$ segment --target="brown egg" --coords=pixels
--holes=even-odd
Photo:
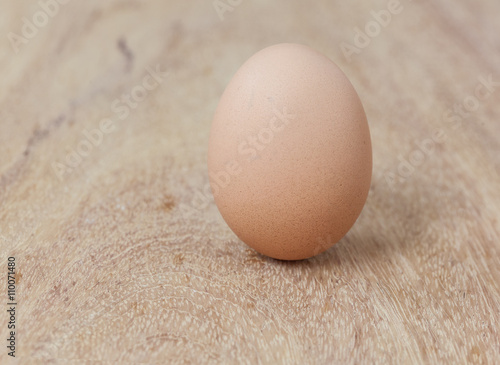
[[[372,155],[369,128],[361,102],[351,83],[340,69],[325,56],[306,46],[295,44],[279,44],[261,50],[244,63],[231,80],[220,99],[212,124],[208,154],[208,168],[211,187],[217,207],[227,224],[242,241],[264,255],[283,260],[297,260],[311,257],[324,251],[340,240],[354,224],[364,206],[370,186],[372,169]]]

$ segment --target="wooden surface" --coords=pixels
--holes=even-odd
[[[386,26],[349,60],[342,52],[342,42],[354,44],[355,26],[363,30],[374,18],[370,12],[388,9],[387,1],[244,2],[219,16],[211,1],[91,1],[68,2],[15,51],[8,34],[22,35],[23,18],[32,19],[41,8],[36,1],[2,2],[0,58],[0,263],[6,279],[8,256],[17,257],[17,326],[16,360],[20,363],[80,363],[95,360],[123,363],[401,364],[444,363],[500,364],[500,85],[481,87],[480,77],[500,82],[499,1],[402,1]],[[347,73],[363,101],[371,128],[374,158],[373,180],[367,203],[357,223],[342,241],[319,257],[300,262],[281,262],[262,257],[239,241],[221,219],[212,200],[207,199],[206,151],[210,122],[220,94],[236,69],[258,49],[280,42],[306,43],[329,56]],[[113,101],[134,90],[139,97],[143,79],[152,87],[143,100],[127,108]],[[461,117],[447,111],[465,102],[472,111]],[[107,132],[91,144],[85,134],[103,126]],[[167,72],[156,85],[147,75],[157,67]],[[1,338],[7,338],[7,315],[2,309]],[[0,363],[12,361],[3,342]],[[474,104],[476,89],[483,100]]]

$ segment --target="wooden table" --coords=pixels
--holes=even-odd
[[[33,0],[4,3],[0,14],[2,83],[0,90],[0,259],[4,280],[8,280],[8,262],[15,262],[15,353],[18,363],[81,363],[85,360],[122,363],[402,364],[443,363],[500,364],[500,30],[498,1],[313,1],[230,1],[107,1],[37,2]],[[299,262],[280,262],[261,256],[238,240],[223,221],[207,191],[206,152],[211,118],[224,87],[241,64],[260,48],[280,42],[304,43],[326,54],[348,74],[363,101],[371,128],[374,158],[373,179],[366,206],[354,227],[335,247],[314,258]],[[10,338],[7,292],[2,298],[1,339]],[[0,363],[9,363],[7,340],[3,340]]]

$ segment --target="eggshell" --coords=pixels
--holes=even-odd
[[[264,255],[283,260],[295,260],[307,258],[323,252],[342,238],[356,221],[365,203],[371,182],[372,158],[370,135],[365,113],[359,98],[351,83],[340,69],[325,56],[306,46],[295,44],[279,44],[261,50],[244,63],[231,80],[220,99],[212,124],[208,153],[208,169],[210,182],[216,205],[227,224],[242,241]]]

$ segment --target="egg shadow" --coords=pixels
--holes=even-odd
[[[318,266],[345,264],[367,265],[371,266],[391,262],[399,261],[403,258],[415,257],[429,251],[437,240],[429,238],[429,228],[435,220],[453,216],[443,204],[440,190],[430,184],[432,180],[425,169],[418,171],[408,179],[396,185],[390,185],[381,174],[372,184],[368,199],[361,215],[349,233],[338,243],[320,255],[309,260],[316,262]]]
[[[324,252],[312,258],[295,261],[287,261],[274,259],[260,254],[255,255],[268,264],[285,267],[332,269],[338,268],[344,265],[355,265],[360,267],[386,264],[401,257],[409,255],[411,251],[426,249],[417,245],[429,245],[433,242],[424,242],[424,236],[432,220],[443,214],[440,200],[439,191],[425,183],[430,179],[424,175],[425,170],[402,183],[394,186],[387,183],[383,176],[379,176],[373,179],[368,198],[360,216],[349,232],[337,243]]]

